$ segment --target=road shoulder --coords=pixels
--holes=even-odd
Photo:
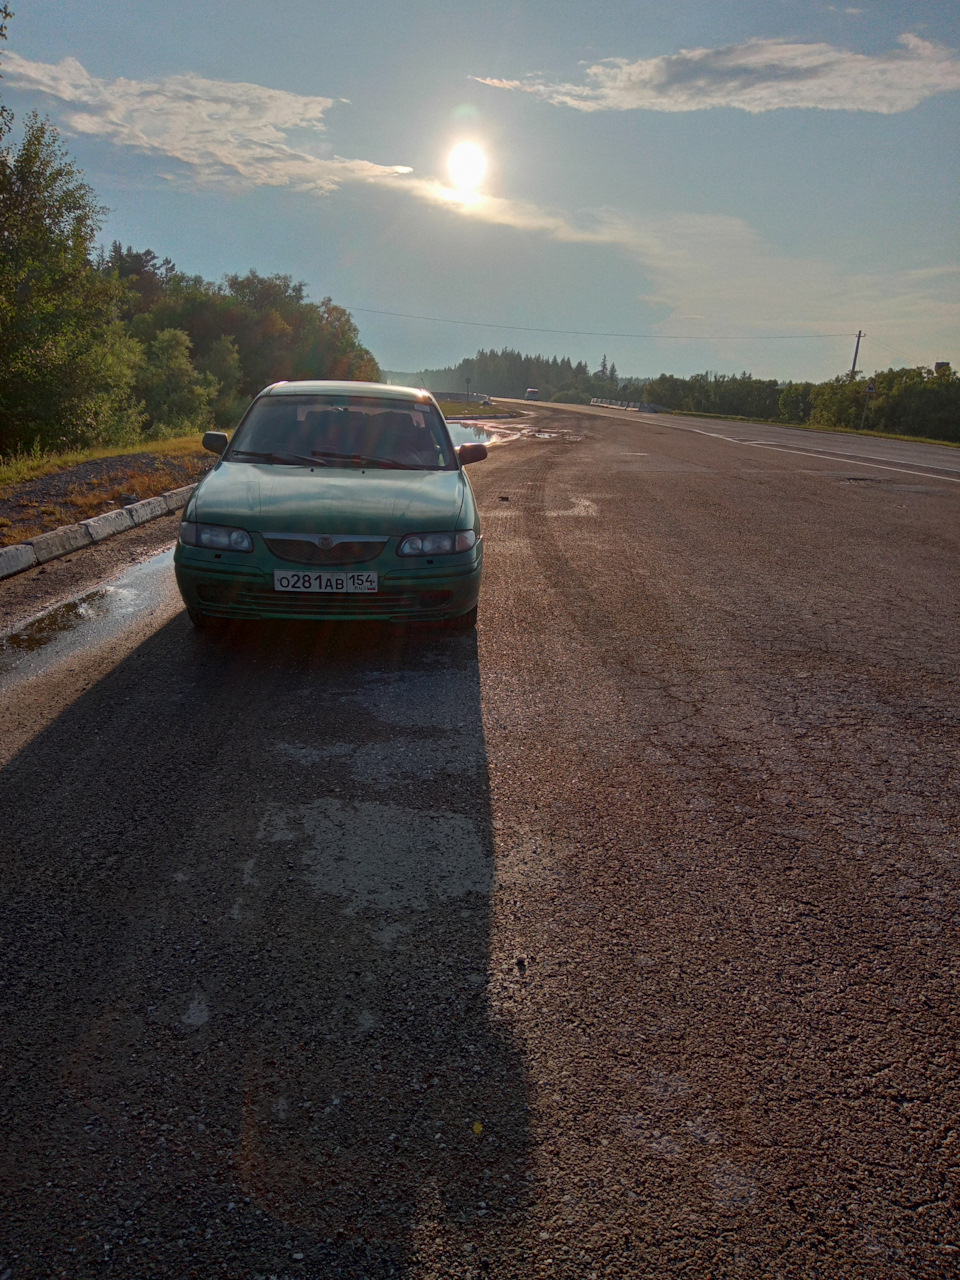
[[[132,563],[146,559],[169,545],[176,539],[181,514],[177,512],[121,533],[101,543],[85,547],[70,555],[30,569],[0,582],[0,633],[8,632],[47,609],[89,589],[121,572]]]

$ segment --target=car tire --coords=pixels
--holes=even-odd
[[[465,634],[472,631],[476,628],[478,615],[478,606],[474,606],[471,610],[464,614],[447,621],[445,625],[447,630],[456,634]]]

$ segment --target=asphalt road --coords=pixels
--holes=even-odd
[[[837,457],[836,438],[803,434],[802,453],[750,428],[537,407],[546,438],[516,440],[471,470],[485,519],[486,572],[477,637],[300,627],[192,633],[159,559],[111,580],[123,553],[91,551],[0,586],[3,623],[68,594],[75,600],[0,645],[0,974],[0,1277],[585,1277],[954,1277],[959,1274],[960,594],[958,452],[905,444],[897,455]],[[130,551],[141,560],[171,535],[155,528]]]

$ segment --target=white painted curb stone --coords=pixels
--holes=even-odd
[[[81,522],[89,531],[94,542],[97,542],[133,527],[133,521],[126,509],[117,509],[86,520]]]
[[[64,526],[22,543],[0,548],[0,581],[40,564],[71,553],[183,508],[196,486],[190,484],[117,510],[107,512],[74,525]]]
[[[173,512],[183,509],[186,505],[192,492],[194,491],[195,485],[190,485],[167,492],[163,496],[166,501],[167,507],[169,512]]]
[[[149,521],[170,514],[164,495],[154,497],[128,505],[124,509],[130,516],[134,524],[138,526]]]
[[[23,571],[36,565],[37,561],[33,547],[29,544],[17,544],[0,549],[0,579],[4,578]]]
[[[38,563],[42,564],[52,559],[61,557],[92,543],[93,539],[89,530],[82,525],[75,525],[64,526],[31,539],[29,545],[32,545]]]

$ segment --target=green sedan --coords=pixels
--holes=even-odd
[[[230,440],[223,432],[207,432],[203,444],[221,457],[197,488],[185,509],[174,558],[177,583],[191,621],[200,628],[218,619],[302,619],[436,621],[463,632],[475,627],[482,566],[482,542],[476,502],[463,466],[486,456],[486,446],[476,443],[454,448],[438,405],[427,391],[371,383],[304,381],[274,383],[257,396]]]

